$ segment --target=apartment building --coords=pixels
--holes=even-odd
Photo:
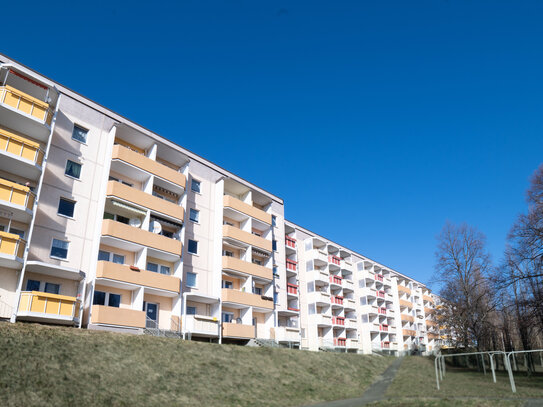
[[[294,348],[371,353],[377,351],[396,353],[418,349],[433,350],[438,342],[437,324],[433,319],[434,297],[423,284],[293,223],[285,221],[283,200],[238,176],[0,54],[0,318],[15,321],[31,321],[129,333],[167,334],[187,339],[231,343],[275,343]]]

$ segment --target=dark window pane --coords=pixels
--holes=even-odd
[[[75,125],[73,130],[72,137],[75,140],[84,143],[86,143],[88,130],[82,128],[76,125]]]
[[[75,206],[75,202],[61,198],[60,199],[58,209],[58,214],[65,215],[63,216],[73,217],[74,213]]]
[[[158,273],[158,264],[152,263],[148,262],[150,263],[147,263],[147,270],[149,271]]]
[[[40,281],[32,280],[28,280],[27,283],[26,287],[26,291],[39,291],[40,287]]]
[[[121,296],[118,294],[114,294],[110,293],[109,295],[108,306],[115,307],[119,307],[120,305],[120,300]]]
[[[101,291],[95,291],[94,293],[93,304],[96,305],[105,305],[105,299],[106,293]]]
[[[187,306],[187,310],[186,310],[187,315],[196,315],[196,307],[191,306]]]
[[[59,294],[60,290],[60,286],[59,284],[47,283],[46,281],[45,286],[45,292],[48,293],[55,294]]]
[[[110,253],[106,251],[100,250],[99,249],[98,260],[101,261],[109,261],[110,255]]]
[[[188,252],[192,254],[197,254],[198,246],[198,242],[193,240],[188,239]]]
[[[68,248],[69,243],[61,240],[53,239],[53,242],[51,250],[50,256],[55,257],[57,257],[63,259],[67,258],[67,254]]]
[[[125,224],[129,224],[129,218],[124,217],[120,215],[117,215],[117,221]]]
[[[72,177],[79,179],[80,178],[81,170],[81,164],[68,160],[66,164],[65,174]]]
[[[191,186],[191,190],[195,192],[200,193],[200,181],[192,180]]]

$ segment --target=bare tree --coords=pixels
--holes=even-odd
[[[438,237],[438,245],[436,255],[436,267],[435,280],[441,285],[440,296],[448,303],[447,314],[443,315],[445,325],[449,326],[454,331],[458,344],[465,347],[474,346],[479,349],[489,342],[489,335],[492,330],[490,318],[495,307],[495,299],[493,287],[489,278],[492,269],[490,258],[485,248],[486,237],[476,229],[465,224],[457,226],[447,222]]]

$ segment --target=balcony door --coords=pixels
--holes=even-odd
[[[154,303],[144,302],[144,310],[146,313],[146,328],[158,328],[158,311],[159,307],[158,304]]]

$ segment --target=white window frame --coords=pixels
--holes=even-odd
[[[88,137],[89,129],[88,129],[85,127],[75,123],[74,124],[72,131],[71,139],[75,141],[84,145],[88,145]],[[77,127],[82,130],[86,131],[85,136],[85,141],[77,140],[79,139],[74,138],[74,135],[75,129]]]
[[[28,284],[28,280],[39,281],[40,285],[38,291],[41,292],[45,293],[45,287],[46,283],[58,285],[59,287],[59,296],[62,288],[62,284],[60,283],[54,283],[49,281],[41,280],[36,280],[31,278],[26,280]],[[25,284],[25,288],[26,290],[26,286]]]
[[[95,290],[95,291],[104,292],[105,294],[105,296],[104,305],[100,305],[103,306],[115,308],[120,308],[121,303],[122,299],[122,294],[114,293],[112,293],[108,291],[99,290]],[[119,295],[120,298],[119,303],[119,307],[116,307],[108,305],[109,301],[109,298],[110,294],[117,295]],[[91,305],[94,305],[94,294],[93,292],[93,298],[92,300],[93,304]]]
[[[191,183],[191,192],[193,192],[197,194],[201,194],[201,188],[202,184],[201,181],[194,178],[192,178]],[[195,191],[193,188],[194,183],[198,183],[198,187],[199,191]]]
[[[126,257],[127,256],[105,250],[99,249],[99,254],[100,252],[107,253],[108,255],[108,260],[98,260],[101,261],[106,261],[113,262],[114,256],[118,256],[123,258],[123,262],[121,263],[115,263],[117,264],[121,264],[125,265],[126,263]]]
[[[76,180],[81,181],[82,172],[82,168],[83,164],[79,161],[76,161],[71,159],[67,159],[64,168],[64,176],[68,177],[68,178]],[[80,165],[80,176],[81,177],[77,178],[71,175],[66,174],[66,168],[68,161],[70,161],[72,162]]]
[[[191,222],[199,224],[199,217],[200,211],[196,209],[192,208],[189,208],[189,219]],[[196,220],[193,220],[191,215],[194,211],[196,214]]]
[[[56,238],[53,237],[51,240],[50,249],[49,253],[50,253],[49,257],[55,259],[63,261],[67,261],[68,259],[69,250],[70,242],[69,240],[64,240]],[[68,243],[68,247],[66,250],[66,258],[62,258],[60,257],[54,256],[51,254],[53,247],[53,243],[55,240],[63,242]]]
[[[198,243],[200,242],[192,239],[188,239],[187,246],[187,253],[191,254],[192,255],[198,255]],[[192,252],[189,250],[190,244],[191,241],[196,243],[196,252]]]
[[[59,204],[57,208],[57,215],[68,219],[75,219],[75,209],[77,201],[76,201],[72,199],[61,196],[60,198],[59,196]],[[70,217],[70,216],[63,214],[59,213],[60,204],[61,200],[67,201],[73,203],[73,216]]]
[[[189,272],[187,272],[187,277],[185,283],[186,286],[192,288],[196,288],[198,284],[197,285],[198,280],[198,276],[197,273]],[[189,285],[188,282],[188,276],[189,274],[194,275],[194,285]]]

